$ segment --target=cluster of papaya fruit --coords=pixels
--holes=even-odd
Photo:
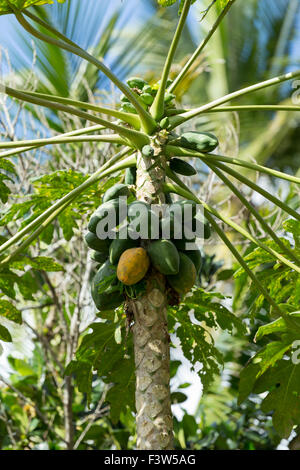
[[[150,204],[139,201],[134,201],[127,204],[128,199],[120,196],[130,196],[131,185],[125,183],[115,185],[106,191],[101,205],[92,216],[88,225],[88,232],[85,237],[87,245],[93,250],[92,259],[100,265],[92,283],[92,296],[96,306],[100,310],[106,310],[118,307],[124,300],[124,286],[133,286],[143,280],[151,266],[165,276],[170,287],[180,295],[187,293],[195,284],[201,265],[201,251],[197,248],[191,250],[186,249],[187,243],[196,243],[196,237],[193,231],[188,232],[187,227],[193,228],[196,223],[197,207],[195,202],[188,200],[183,200],[170,204],[163,217],[159,216]],[[198,223],[203,225],[205,238],[210,238],[210,229],[209,224],[198,219]],[[126,171],[126,181],[132,182],[133,174],[132,168]],[[113,233],[108,230],[112,229],[115,238],[102,238],[103,229],[108,236]],[[189,219],[185,219],[188,213]]]
[[[100,310],[116,309],[124,300],[124,293],[135,292],[138,284],[144,279],[150,269],[154,269],[165,276],[169,287],[180,296],[189,292],[199,278],[202,262],[201,252],[196,245],[196,237],[210,238],[211,233],[209,224],[202,214],[197,214],[198,206],[193,200],[181,200],[173,203],[170,193],[165,194],[167,208],[165,212],[155,211],[154,206],[134,199],[137,167],[126,168],[124,183],[118,183],[105,192],[100,206],[91,217],[88,226],[88,232],[85,238],[87,245],[93,250],[92,259],[99,264],[97,272],[92,281],[92,296],[96,306]],[[166,144],[175,149],[167,163],[172,172],[191,177],[197,173],[193,166],[176,156],[176,146],[204,153],[213,151],[218,145],[218,139],[211,133],[189,131],[179,136],[164,129],[168,129],[168,116],[159,123],[158,133],[163,130]],[[127,83],[145,109],[151,106],[160,84],[151,85],[141,78],[133,77]],[[151,145],[145,145],[142,149],[142,156],[155,161],[160,159]],[[121,96],[121,110],[127,113],[136,113],[135,109],[126,97]],[[175,96],[166,91],[165,100],[165,109],[173,110]]]
[[[147,81],[139,77],[132,77],[127,80],[127,84],[136,95],[138,95],[138,99],[140,103],[145,109],[147,109],[152,105],[158,90],[159,86],[159,82],[151,86]],[[129,101],[126,96],[122,95],[121,98],[121,106],[120,110],[129,113],[137,113],[135,108]],[[174,103],[175,95],[170,93],[166,93],[164,98],[165,104],[166,109],[174,107]],[[172,82],[172,80],[168,80],[167,85],[168,87]]]

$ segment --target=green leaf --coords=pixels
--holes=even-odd
[[[16,309],[16,307],[6,300],[0,299],[0,315],[16,323],[21,324],[22,324],[22,316],[20,311]]]
[[[185,402],[187,399],[187,395],[181,392],[173,392],[171,395],[171,400],[172,404],[179,404]]]
[[[290,360],[282,360],[274,367],[268,370],[257,382],[255,389],[255,393],[269,392],[262,404],[262,411],[266,413],[273,412],[273,425],[282,438],[288,438],[294,426],[300,424],[300,364],[295,364]]]
[[[30,266],[35,269],[44,271],[49,272],[57,272],[65,270],[61,265],[51,258],[41,256],[32,258],[23,256],[20,256],[12,261],[10,264],[11,269],[25,270],[26,266]]]
[[[56,272],[63,271],[64,269],[61,265],[54,260],[50,258],[41,256],[29,259],[29,263],[34,269],[41,270],[49,272]]]
[[[4,341],[5,342],[12,342],[12,338],[10,333],[7,328],[0,324],[0,340]]]
[[[89,401],[91,396],[93,372],[95,370],[105,383],[112,384],[107,395],[106,400],[110,403],[111,409],[111,417],[114,422],[118,422],[121,411],[126,411],[127,406],[134,412],[135,402],[134,398],[135,386],[135,379],[132,338],[127,338],[126,350],[121,343],[117,343],[115,337],[116,325],[110,322],[104,323],[95,323],[91,325],[92,332],[84,336],[80,346],[76,354],[76,359],[69,364],[65,372],[65,375],[75,374],[77,386],[81,392],[86,393]],[[125,336],[125,326],[123,325],[121,334],[118,340]]]
[[[300,312],[292,312],[287,315],[283,318],[281,317],[270,323],[265,325],[261,326],[258,330],[255,337],[255,341],[260,340],[263,336],[271,334],[279,334],[288,333],[295,334],[300,336]]]
[[[14,13],[13,9],[11,8],[10,4],[14,5],[18,10],[22,10],[29,7],[33,5],[39,5],[52,4],[55,2],[51,0],[9,0],[11,1],[4,0],[0,0],[0,15],[5,14]],[[60,3],[64,3],[66,1],[64,0],[56,0]]]
[[[291,218],[283,223],[283,227],[286,231],[287,232],[292,234],[295,242],[296,247],[300,248],[300,222]]]
[[[262,374],[263,374],[270,368],[275,365],[277,361],[281,360],[284,355],[292,346],[291,342],[288,337],[285,341],[278,341],[272,342],[268,344],[253,357],[250,364],[243,369],[240,375],[239,392],[239,403],[243,402],[252,391],[254,387],[256,382]]]

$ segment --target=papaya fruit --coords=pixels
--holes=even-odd
[[[167,129],[169,127],[170,123],[169,117],[164,117],[160,122],[159,124],[161,129]]]
[[[190,164],[179,158],[172,158],[169,163],[170,169],[176,173],[186,176],[192,176],[198,173],[197,172]]]
[[[151,94],[152,92],[152,87],[150,85],[146,84],[146,86],[145,84],[142,90],[144,94],[145,93]]]
[[[94,251],[91,256],[91,259],[96,262],[101,264],[105,262],[107,260],[108,256],[108,252],[106,251]]]
[[[165,215],[160,221],[160,233],[163,238],[170,236],[172,239],[177,234],[183,233],[183,229],[184,223],[187,227],[187,231],[189,228],[189,231],[194,230],[194,218],[197,212],[197,204],[193,201],[186,200],[182,200],[171,204],[167,211]]]
[[[149,145],[145,145],[142,149],[142,154],[144,157],[151,158],[154,156],[154,151],[153,147],[152,147]]]
[[[194,150],[205,153],[213,151],[219,144],[218,140],[216,136],[210,133],[204,132],[188,131],[190,132],[183,133],[179,138],[176,143],[178,145],[185,148]]]
[[[140,98],[144,104],[148,105],[146,106],[151,106],[154,100],[154,97],[149,93],[145,93],[143,92],[140,96]]]
[[[103,240],[97,237],[97,235],[93,233],[89,232],[88,232],[85,237],[85,241],[89,248],[99,252],[107,252],[108,255],[108,253],[111,240],[107,239]]]
[[[159,216],[155,212],[151,210],[151,205],[141,201],[135,201],[128,206],[128,215],[129,225],[129,229],[140,234],[140,238],[144,239],[159,238]]]
[[[171,240],[179,251],[185,251],[187,247],[187,244],[196,243],[196,237],[191,234],[191,238],[184,236],[184,232],[183,235],[182,234],[181,238],[172,238]]]
[[[127,205],[125,201],[121,201],[118,199],[113,199],[108,201],[101,205],[99,207],[92,215],[88,224],[88,230],[96,235],[97,226],[100,221],[107,217],[111,217],[113,222],[113,219],[115,213],[115,222],[117,227],[126,218],[127,214]]]
[[[183,253],[179,251],[179,256],[180,260],[179,265],[179,272],[174,275],[168,275],[167,278],[168,282],[173,289],[180,294],[185,294],[190,291],[195,283],[196,279],[196,269],[191,259]]]
[[[173,214],[168,215],[170,216],[167,215],[160,220],[160,236],[163,238],[169,239],[173,237],[174,237],[175,229],[175,218]]]
[[[192,229],[200,239],[203,236],[204,239],[209,239],[211,236],[211,229],[210,224],[203,214],[202,212],[199,212],[192,222]],[[197,233],[199,232],[199,229],[197,230],[196,220],[199,220],[202,225],[201,229],[201,233]]]
[[[117,276],[120,281],[124,284],[129,286],[137,283],[142,280],[145,276],[149,268],[150,264],[150,260],[148,255],[145,249],[140,247],[138,248],[134,248],[128,249],[122,253],[118,263],[117,270]]]
[[[165,275],[176,274],[179,272],[179,254],[174,244],[169,240],[161,239],[163,240],[158,240],[151,243],[148,248],[148,252],[152,265],[161,273]]]
[[[198,274],[201,268],[202,264],[202,259],[201,252],[198,248],[197,250],[188,250],[183,253],[190,258],[194,265],[196,269],[197,274]]]
[[[129,197],[131,193],[127,185],[123,184],[119,183],[121,184],[116,184],[107,190],[104,195],[102,200],[103,202],[104,203],[110,200],[115,199],[121,196],[124,196]]]
[[[126,103],[124,102],[129,103],[130,102],[128,98],[124,95],[121,95],[120,100],[122,103]]]
[[[196,217],[198,210],[197,204],[195,201],[191,200],[184,199],[173,204],[177,206],[177,205],[181,208],[182,214],[187,220],[185,220],[185,222],[190,219],[191,217],[192,219]]]
[[[164,101],[166,105],[167,104],[169,103],[177,97],[174,94],[170,93],[166,93],[164,97]]]
[[[91,290],[92,297],[95,304],[98,310],[107,310],[114,309],[120,306],[124,299],[118,288],[117,283],[116,270],[107,260],[99,269],[94,277],[92,281]],[[105,282],[109,278],[111,278],[111,283],[109,287],[105,290]]]
[[[138,114],[135,108],[132,103],[128,102],[127,104],[127,102],[123,102],[122,104],[122,108],[120,110],[124,112],[129,113]]]
[[[146,81],[139,77],[130,77],[127,81],[128,86],[131,88],[137,88],[140,90],[142,90],[145,85],[149,85],[148,84]]]
[[[140,244],[140,240],[135,240],[131,238],[129,233],[127,239],[121,238],[117,238],[113,240],[109,248],[109,257],[110,263],[114,265],[118,264],[119,259],[123,252],[131,248],[135,248],[139,246]]]
[[[136,183],[136,177],[137,169],[134,165],[134,167],[130,167],[126,169],[125,174],[125,184],[130,185],[135,185]]]

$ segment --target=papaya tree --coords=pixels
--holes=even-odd
[[[64,373],[68,381],[74,374],[80,390],[90,397],[94,370],[111,386],[106,396],[114,421],[127,406],[136,411],[137,449],[173,449],[173,425],[170,389],[170,332],[180,339],[184,355],[195,365],[201,363],[200,376],[205,390],[223,360],[204,326],[243,332],[245,327],[221,302],[222,295],[202,290],[199,280],[203,254],[195,245],[198,232],[192,236],[182,235],[182,222],[187,214],[190,227],[200,226],[202,242],[214,234],[219,237],[240,265],[237,275],[249,280],[258,296],[255,303],[274,313],[276,320],[259,331],[257,339],[274,332],[284,339],[272,343],[258,353],[258,360],[246,368],[241,381],[241,398],[245,398],[253,388],[269,392],[266,409],[274,412],[274,426],[286,437],[300,421],[298,365],[286,358],[291,357],[300,326],[297,299],[293,298],[286,302],[276,295],[271,280],[260,275],[260,264],[273,263],[273,272],[283,273],[293,286],[299,285],[299,203],[278,198],[254,182],[248,172],[256,172],[299,185],[299,177],[272,169],[249,160],[222,155],[218,151],[218,138],[213,134],[189,130],[190,123],[200,116],[215,113],[275,111],[296,112],[300,107],[291,103],[232,106],[232,101],[300,77],[300,70],[285,73],[238,90],[191,109],[181,109],[176,106],[176,91],[196,62],[226,16],[239,0],[214,0],[202,16],[217,6],[219,13],[209,32],[174,79],[170,81],[170,73],[193,0],[180,0],[178,22],[158,83],[149,83],[141,77],[131,77],[124,84],[105,63],[82,48],[26,7],[51,3],[47,1],[5,1],[0,2],[0,14],[13,14],[28,34],[39,40],[77,56],[105,75],[120,92],[120,102],[116,109],[53,94],[16,89],[5,83],[0,84],[1,93],[27,105],[36,105],[92,123],[91,127],[80,127],[54,137],[1,143],[0,165],[1,169],[0,194],[3,204],[7,201],[9,191],[4,181],[14,174],[14,166],[9,158],[49,145],[79,144],[83,142],[109,143],[116,153],[91,175],[74,179],[73,189],[41,210],[29,214],[24,210],[24,226],[15,233],[6,234],[0,247],[1,296],[0,300],[1,314],[12,321],[20,319],[13,306],[4,296],[11,297],[9,287],[19,281],[14,271],[30,264],[33,268],[46,267],[47,261],[30,257],[27,251],[57,219],[72,209],[96,186],[102,197],[95,212],[90,215],[85,242],[93,251],[92,258],[98,266],[91,283],[92,296],[101,320],[91,325],[92,332],[84,335],[76,354],[72,351],[69,364]],[[198,159],[206,165],[247,210],[267,236],[264,240],[196,195],[182,177],[192,177],[197,171],[187,161]],[[280,237],[237,187],[237,181],[263,197],[290,217],[285,226],[286,230],[294,235],[294,244]],[[219,222],[232,229],[256,249],[245,257],[228,236]],[[11,341],[11,334],[5,326],[0,325],[1,341]],[[115,232],[113,237],[103,238],[101,230],[106,225]],[[177,0],[158,0],[161,7],[176,5]],[[192,311],[198,323],[193,322],[188,314]],[[186,249],[190,242],[194,249]],[[115,218],[111,227],[111,215]]]

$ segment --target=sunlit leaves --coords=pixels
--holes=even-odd
[[[3,14],[13,13],[14,12],[10,5],[11,3],[17,10],[22,10],[29,7],[33,5],[40,5],[51,4],[55,3],[55,1],[49,0],[9,0],[11,1],[4,0],[0,0],[0,15]],[[56,0],[60,3],[64,3],[66,1],[64,0]]]
[[[10,190],[6,184],[5,185],[4,181],[13,181],[9,174],[11,174],[15,175],[16,173],[14,165],[9,161],[4,159],[0,159],[0,200],[4,203],[6,203],[8,199],[9,193],[10,195]]]
[[[20,324],[22,323],[22,319],[21,312],[12,304],[8,301],[3,299],[0,299],[0,316],[1,316],[7,319],[16,323]]]
[[[300,346],[300,316],[299,312],[295,312],[283,318],[280,318],[269,324],[260,327],[256,336],[256,341],[267,335],[279,336],[278,340],[270,342],[257,353],[241,374],[239,390],[239,401],[243,402],[251,392],[258,393],[269,392],[263,401],[261,410],[267,413],[273,411],[273,422],[274,426],[280,435],[287,438],[290,434],[294,425],[300,424],[300,367],[299,360],[293,356],[293,350],[296,345]]]
[[[95,372],[101,377],[104,382],[113,385],[109,390],[107,396],[107,400],[111,406],[111,417],[114,422],[118,421],[121,411],[125,411],[127,406],[134,411],[134,398],[135,382],[134,363],[132,355],[132,337],[128,338],[126,347],[121,343],[116,341],[116,331],[121,325],[108,322],[104,323],[94,323],[91,327],[93,331],[84,337],[76,354],[76,359],[69,364],[65,372],[66,375],[75,374],[77,386],[82,393],[86,393],[89,401],[91,394],[93,376]]]
[[[4,341],[5,342],[12,342],[12,338],[10,333],[7,328],[0,324],[0,340]]]
[[[48,272],[58,272],[63,270],[63,267],[53,259],[46,257],[41,256],[33,258],[25,257],[21,257],[14,261],[10,264],[11,268],[22,270],[28,265],[37,270],[42,270]]]
[[[187,296],[178,308],[169,308],[169,314],[172,319],[171,323],[175,334],[179,340],[184,355],[198,372],[205,390],[212,383],[214,376],[219,374],[220,368],[223,364],[223,356],[215,346],[213,337],[209,329],[223,329],[232,333],[234,329],[240,333],[245,333],[245,328],[241,321],[228,310],[225,306],[219,302],[225,298],[221,294],[205,292],[202,288],[195,288],[191,296]]]

